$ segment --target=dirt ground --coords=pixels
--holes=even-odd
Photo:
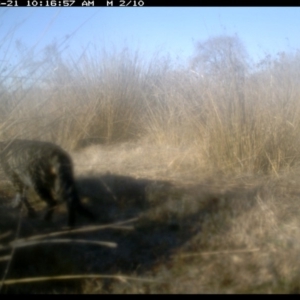
[[[71,153],[74,162],[77,184],[83,203],[98,216],[94,223],[79,217],[77,226],[73,232],[66,229],[66,209],[63,204],[58,207],[50,223],[42,219],[44,205],[32,191],[29,199],[39,213],[38,219],[29,219],[22,210],[12,208],[10,204],[14,193],[11,185],[2,173],[0,195],[0,271],[3,285],[0,293],[300,293],[300,269],[297,263],[300,257],[299,186],[299,167],[274,177],[243,174],[232,176],[215,173],[208,174],[196,165],[183,148],[155,148],[150,145],[128,143],[116,146],[90,146]],[[70,276],[64,279],[54,276]],[[75,231],[80,228],[86,229],[81,232]]]

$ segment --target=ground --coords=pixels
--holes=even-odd
[[[299,188],[298,180],[300,171],[296,167],[275,177],[249,174],[232,175],[206,172],[188,159],[184,160],[186,150],[178,148],[154,147],[149,144],[125,143],[117,146],[94,145],[71,152],[75,167],[76,181],[83,203],[97,215],[97,220],[93,223],[79,216],[77,228],[85,227],[85,231],[72,233],[66,229],[66,210],[64,205],[60,205],[50,223],[42,220],[43,204],[34,193],[30,193],[30,200],[39,212],[38,218],[30,219],[23,212],[19,232],[17,230],[21,210],[10,207],[10,201],[14,194],[11,185],[1,173],[0,206],[0,273],[5,280],[1,293],[300,293],[300,270],[297,264],[300,255]],[[54,280],[26,283],[17,282],[18,279],[50,277],[64,275],[81,275],[80,279]],[[107,247],[92,242],[103,241],[115,243],[118,247]],[[64,230],[64,234],[41,237],[36,236]],[[37,244],[21,240],[27,236]],[[13,241],[17,245],[14,251],[11,247]],[[105,228],[97,226],[110,225]]]

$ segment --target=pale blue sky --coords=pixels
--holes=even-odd
[[[15,40],[19,39],[29,47],[35,46],[39,49],[55,39],[59,42],[76,30],[75,35],[67,41],[68,47],[64,53],[79,54],[86,46],[100,49],[104,47],[108,50],[112,47],[118,49],[125,45],[134,50],[138,49],[144,57],[151,57],[157,50],[161,54],[169,54],[173,59],[177,57],[184,60],[192,55],[194,50],[194,42],[218,35],[227,34],[232,35],[236,33],[242,40],[250,56],[255,59],[263,57],[265,53],[276,53],[280,51],[300,49],[300,7],[256,8],[249,7],[241,8],[222,7],[218,8],[202,7],[175,7],[117,8],[113,7],[79,8],[3,8],[0,12],[0,42],[6,33],[11,32],[6,40],[7,48],[2,47],[0,54],[3,59],[3,54],[8,48],[13,52]],[[24,20],[14,32],[9,30]]]

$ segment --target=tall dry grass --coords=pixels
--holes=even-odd
[[[54,43],[46,47],[34,58],[28,59],[28,49],[20,41],[18,45],[20,60],[7,72],[7,60],[1,61],[0,86],[1,104],[0,115],[1,139],[16,138],[14,137],[49,140],[56,142],[69,149],[94,143],[112,143],[142,138],[161,146],[179,147],[186,150],[185,160],[192,160],[201,168],[208,170],[220,170],[225,172],[276,173],[297,163],[299,156],[299,83],[299,52],[288,54],[280,54],[274,57],[268,56],[258,65],[251,65],[239,87],[236,86],[234,70],[229,68],[221,77],[217,77],[198,74],[185,65],[175,65],[172,61],[158,55],[148,62],[140,56],[139,52],[126,48],[109,52],[105,50],[91,49],[84,51],[79,58],[66,57],[62,44]]]

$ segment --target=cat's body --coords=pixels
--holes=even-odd
[[[77,212],[91,219],[94,218],[93,214],[86,209],[81,203],[75,185],[73,173],[73,166],[71,158],[67,152],[55,144],[48,142],[29,140],[15,140],[0,142],[0,162],[5,173],[11,181],[16,191],[16,206],[21,202],[25,203],[29,215],[32,216],[36,213],[29,203],[26,197],[26,193],[29,187],[33,188],[40,198],[47,202],[48,208],[45,217],[46,220],[50,220],[58,200],[62,200],[66,201],[68,210],[68,225],[73,226],[75,222],[75,213]]]

